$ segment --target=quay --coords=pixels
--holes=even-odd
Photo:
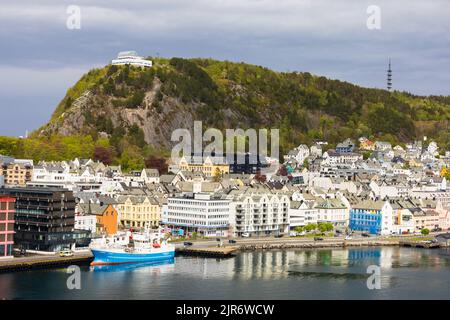
[[[343,240],[329,239],[325,239],[321,241],[308,240],[310,241],[292,241],[276,242],[272,241],[259,243],[245,244],[240,245],[239,249],[244,251],[249,250],[259,250],[282,249],[286,249],[299,248],[303,249],[324,248],[335,248],[358,247],[367,246],[365,247],[382,246],[394,246],[400,243],[397,241],[376,239],[374,240]]]
[[[176,248],[176,255],[193,256],[207,257],[216,258],[223,258],[234,257],[235,253],[239,248],[235,246],[228,246],[224,247],[215,247],[193,248],[185,248],[187,247],[181,248]]]
[[[437,242],[421,241],[401,241],[400,240],[399,245],[403,247],[423,248],[427,249],[440,248],[442,247],[442,244]]]
[[[34,270],[38,269],[53,268],[64,267],[72,265],[89,265],[93,258],[92,254],[89,252],[84,253],[77,253],[71,257],[61,257],[57,255],[48,255],[44,256],[40,255],[37,255],[0,260],[0,273],[5,272]]]

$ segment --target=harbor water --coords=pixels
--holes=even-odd
[[[227,259],[217,259],[193,257],[177,257],[172,260],[151,264],[96,267],[80,266],[80,289],[69,289],[67,285],[68,279],[72,274],[67,272],[67,268],[8,273],[0,274],[0,299],[175,299],[262,299],[266,300],[285,299],[450,299],[450,249],[422,249],[391,247],[370,247],[368,248],[255,251],[238,253],[235,257]],[[371,266],[379,269],[379,288],[369,289],[367,283],[372,273],[367,273]]]

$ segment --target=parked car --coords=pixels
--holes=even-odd
[[[194,244],[192,242],[186,241],[184,242],[184,246],[191,246]]]
[[[246,237],[246,238],[250,237],[250,234],[246,232],[242,234],[242,237]]]
[[[74,253],[70,250],[63,250],[59,251],[59,256],[62,257],[70,257],[74,255]]]
[[[236,240],[232,239],[231,238],[228,242],[231,244],[235,244],[236,242]]]
[[[317,241],[323,241],[324,239],[320,237],[314,237],[314,240]]]
[[[349,235],[348,234],[345,238],[345,240],[350,240],[353,238]]]
[[[275,238],[282,238],[283,236],[283,234],[277,234],[276,233]]]
[[[364,237],[370,237],[370,235],[366,233],[362,233],[361,236]]]
[[[298,233],[294,231],[290,231],[289,236],[294,237],[295,237],[299,234]]]

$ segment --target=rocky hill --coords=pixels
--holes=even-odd
[[[179,128],[192,128],[194,120],[202,120],[205,128],[279,128],[282,151],[303,143],[310,143],[316,139],[325,139],[334,144],[348,137],[357,138],[363,135],[388,140],[394,143],[403,142],[425,135],[435,139],[442,148],[450,149],[450,97],[435,96],[423,97],[401,92],[389,92],[384,90],[364,88],[348,83],[298,72],[285,73],[277,72],[259,66],[207,59],[152,58],[155,67],[144,69],[128,66],[107,66],[89,71],[70,89],[57,107],[50,121],[33,134],[33,138],[80,135],[92,137],[94,141],[101,139],[107,140],[118,157],[129,146],[141,149],[149,147],[156,150],[169,150],[171,146],[170,138],[173,130]]]

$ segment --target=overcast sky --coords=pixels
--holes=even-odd
[[[34,130],[46,122],[68,88],[91,68],[105,65],[121,51],[134,50],[145,56],[151,55],[189,57],[209,57],[256,64],[282,71],[307,71],[315,74],[348,81],[362,86],[384,88],[386,84],[386,73],[388,57],[392,58],[394,74],[394,88],[418,94],[450,95],[450,0],[444,0],[326,0],[129,0],[125,1],[103,0],[66,0],[12,1],[0,0],[0,113],[5,121],[0,121],[0,135],[23,135],[26,130]],[[67,7],[75,4],[81,9],[81,29],[67,29]],[[368,30],[366,22],[370,15],[366,11],[371,4],[381,8],[381,29]]]

